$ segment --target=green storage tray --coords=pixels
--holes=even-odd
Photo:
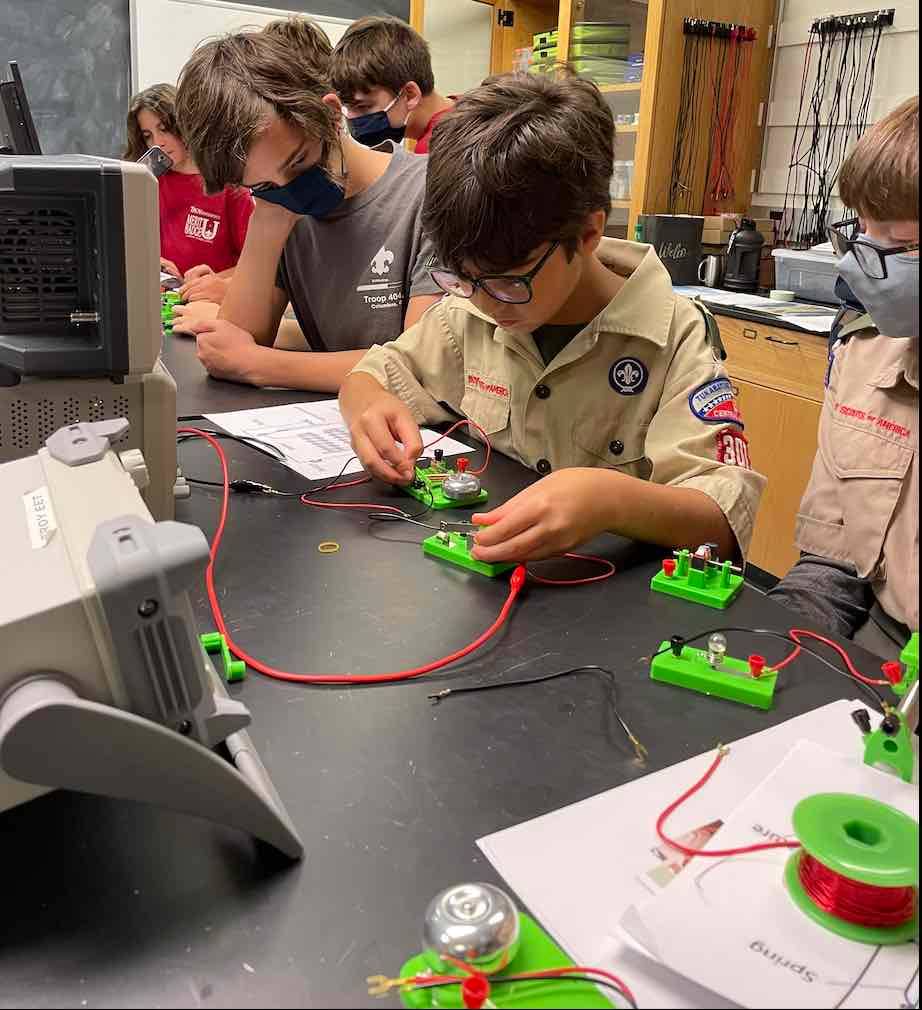
[[[569,61],[570,65],[576,74],[587,78],[599,84],[616,84],[623,83],[629,66],[626,61],[615,60],[592,57],[583,57]]]
[[[599,22],[578,22],[573,24],[571,31],[571,45],[575,43],[630,43],[631,25],[612,21],[601,21]],[[533,36],[533,48],[537,50],[557,45],[559,40],[559,34],[558,29],[538,33]]]
[[[628,43],[573,43],[570,48],[570,60],[581,58],[599,58],[626,61],[628,54]],[[556,45],[551,47],[533,51],[532,62],[545,64],[557,62],[559,49]]]

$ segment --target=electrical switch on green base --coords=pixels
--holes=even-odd
[[[754,655],[745,661],[722,655],[715,669],[710,652],[675,643],[663,642],[651,663],[651,679],[766,710],[772,707],[777,673],[764,671],[764,658]]]
[[[511,982],[506,984],[500,982],[504,974],[517,974],[575,965],[564,952],[530,916],[520,912],[520,944],[517,953],[507,968],[490,976],[492,982],[489,1002],[498,1008],[612,1008],[615,1004],[606,999],[595,985],[589,982],[570,982],[551,980]],[[461,997],[459,984],[438,987],[401,989],[400,996],[403,1006],[409,1008],[460,1008],[465,1005]],[[406,962],[401,971],[401,979],[435,971],[458,973],[456,966],[442,963],[434,954],[431,960],[423,953]]]
[[[651,581],[652,590],[714,608],[725,609],[741,591],[744,581],[742,576],[731,562],[714,560],[700,548],[694,555],[687,549],[677,551],[674,558],[664,559],[662,570],[655,575]]]
[[[919,632],[914,632],[909,641],[900,654],[900,660],[904,668],[902,679],[892,685],[892,691],[902,698],[918,679],[919,661]]]
[[[488,577],[495,577],[514,568],[514,563],[489,563],[477,560],[470,555],[469,534],[462,534],[455,532],[441,531],[422,541],[423,552],[428,555]]]
[[[218,632],[200,634],[201,645],[209,655],[220,655],[222,660],[221,674],[227,683],[243,681],[246,675],[246,666],[245,662],[233,659],[224,636]]]

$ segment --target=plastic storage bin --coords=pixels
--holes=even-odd
[[[630,25],[611,21],[601,22],[578,22],[573,24],[571,31],[571,44],[596,43],[629,43],[631,30]],[[547,31],[533,35],[533,44],[535,49],[542,49],[557,45],[559,38],[558,29]]]
[[[834,254],[812,250],[796,250],[777,248],[771,253],[775,261],[775,288],[793,291],[796,298],[836,305],[840,302],[835,293],[835,285],[838,274],[838,259]]]

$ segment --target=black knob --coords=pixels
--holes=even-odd
[[[675,635],[670,637],[670,646],[675,657],[680,658],[684,644],[684,639],[680,635]]]
[[[869,713],[866,709],[859,709],[851,712],[851,717],[862,733],[866,735],[871,732],[871,725]]]

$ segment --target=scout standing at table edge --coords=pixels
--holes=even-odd
[[[465,93],[437,125],[430,154],[423,222],[439,256],[433,277],[448,295],[396,341],[370,349],[345,382],[339,398],[357,456],[372,474],[391,483],[409,483],[421,446],[418,425],[469,417],[485,430],[495,447],[547,476],[495,510],[472,518],[486,528],[476,535],[473,556],[487,562],[557,555],[605,530],[672,548],[715,542],[723,558],[747,548],[765,479],[751,470],[743,422],[699,310],[673,291],[669,275],[650,246],[601,238],[610,208],[609,184],[615,137],[611,112],[594,83],[579,79],[506,75]]]
[[[838,290],[845,302],[832,335],[828,379],[812,476],[800,506],[795,539],[802,557],[769,595],[886,658],[896,655],[919,624],[919,486],[918,463],[919,378],[919,103],[916,95],[866,131],[839,173],[839,190],[843,203],[859,215],[830,227],[830,240],[841,258]]]

